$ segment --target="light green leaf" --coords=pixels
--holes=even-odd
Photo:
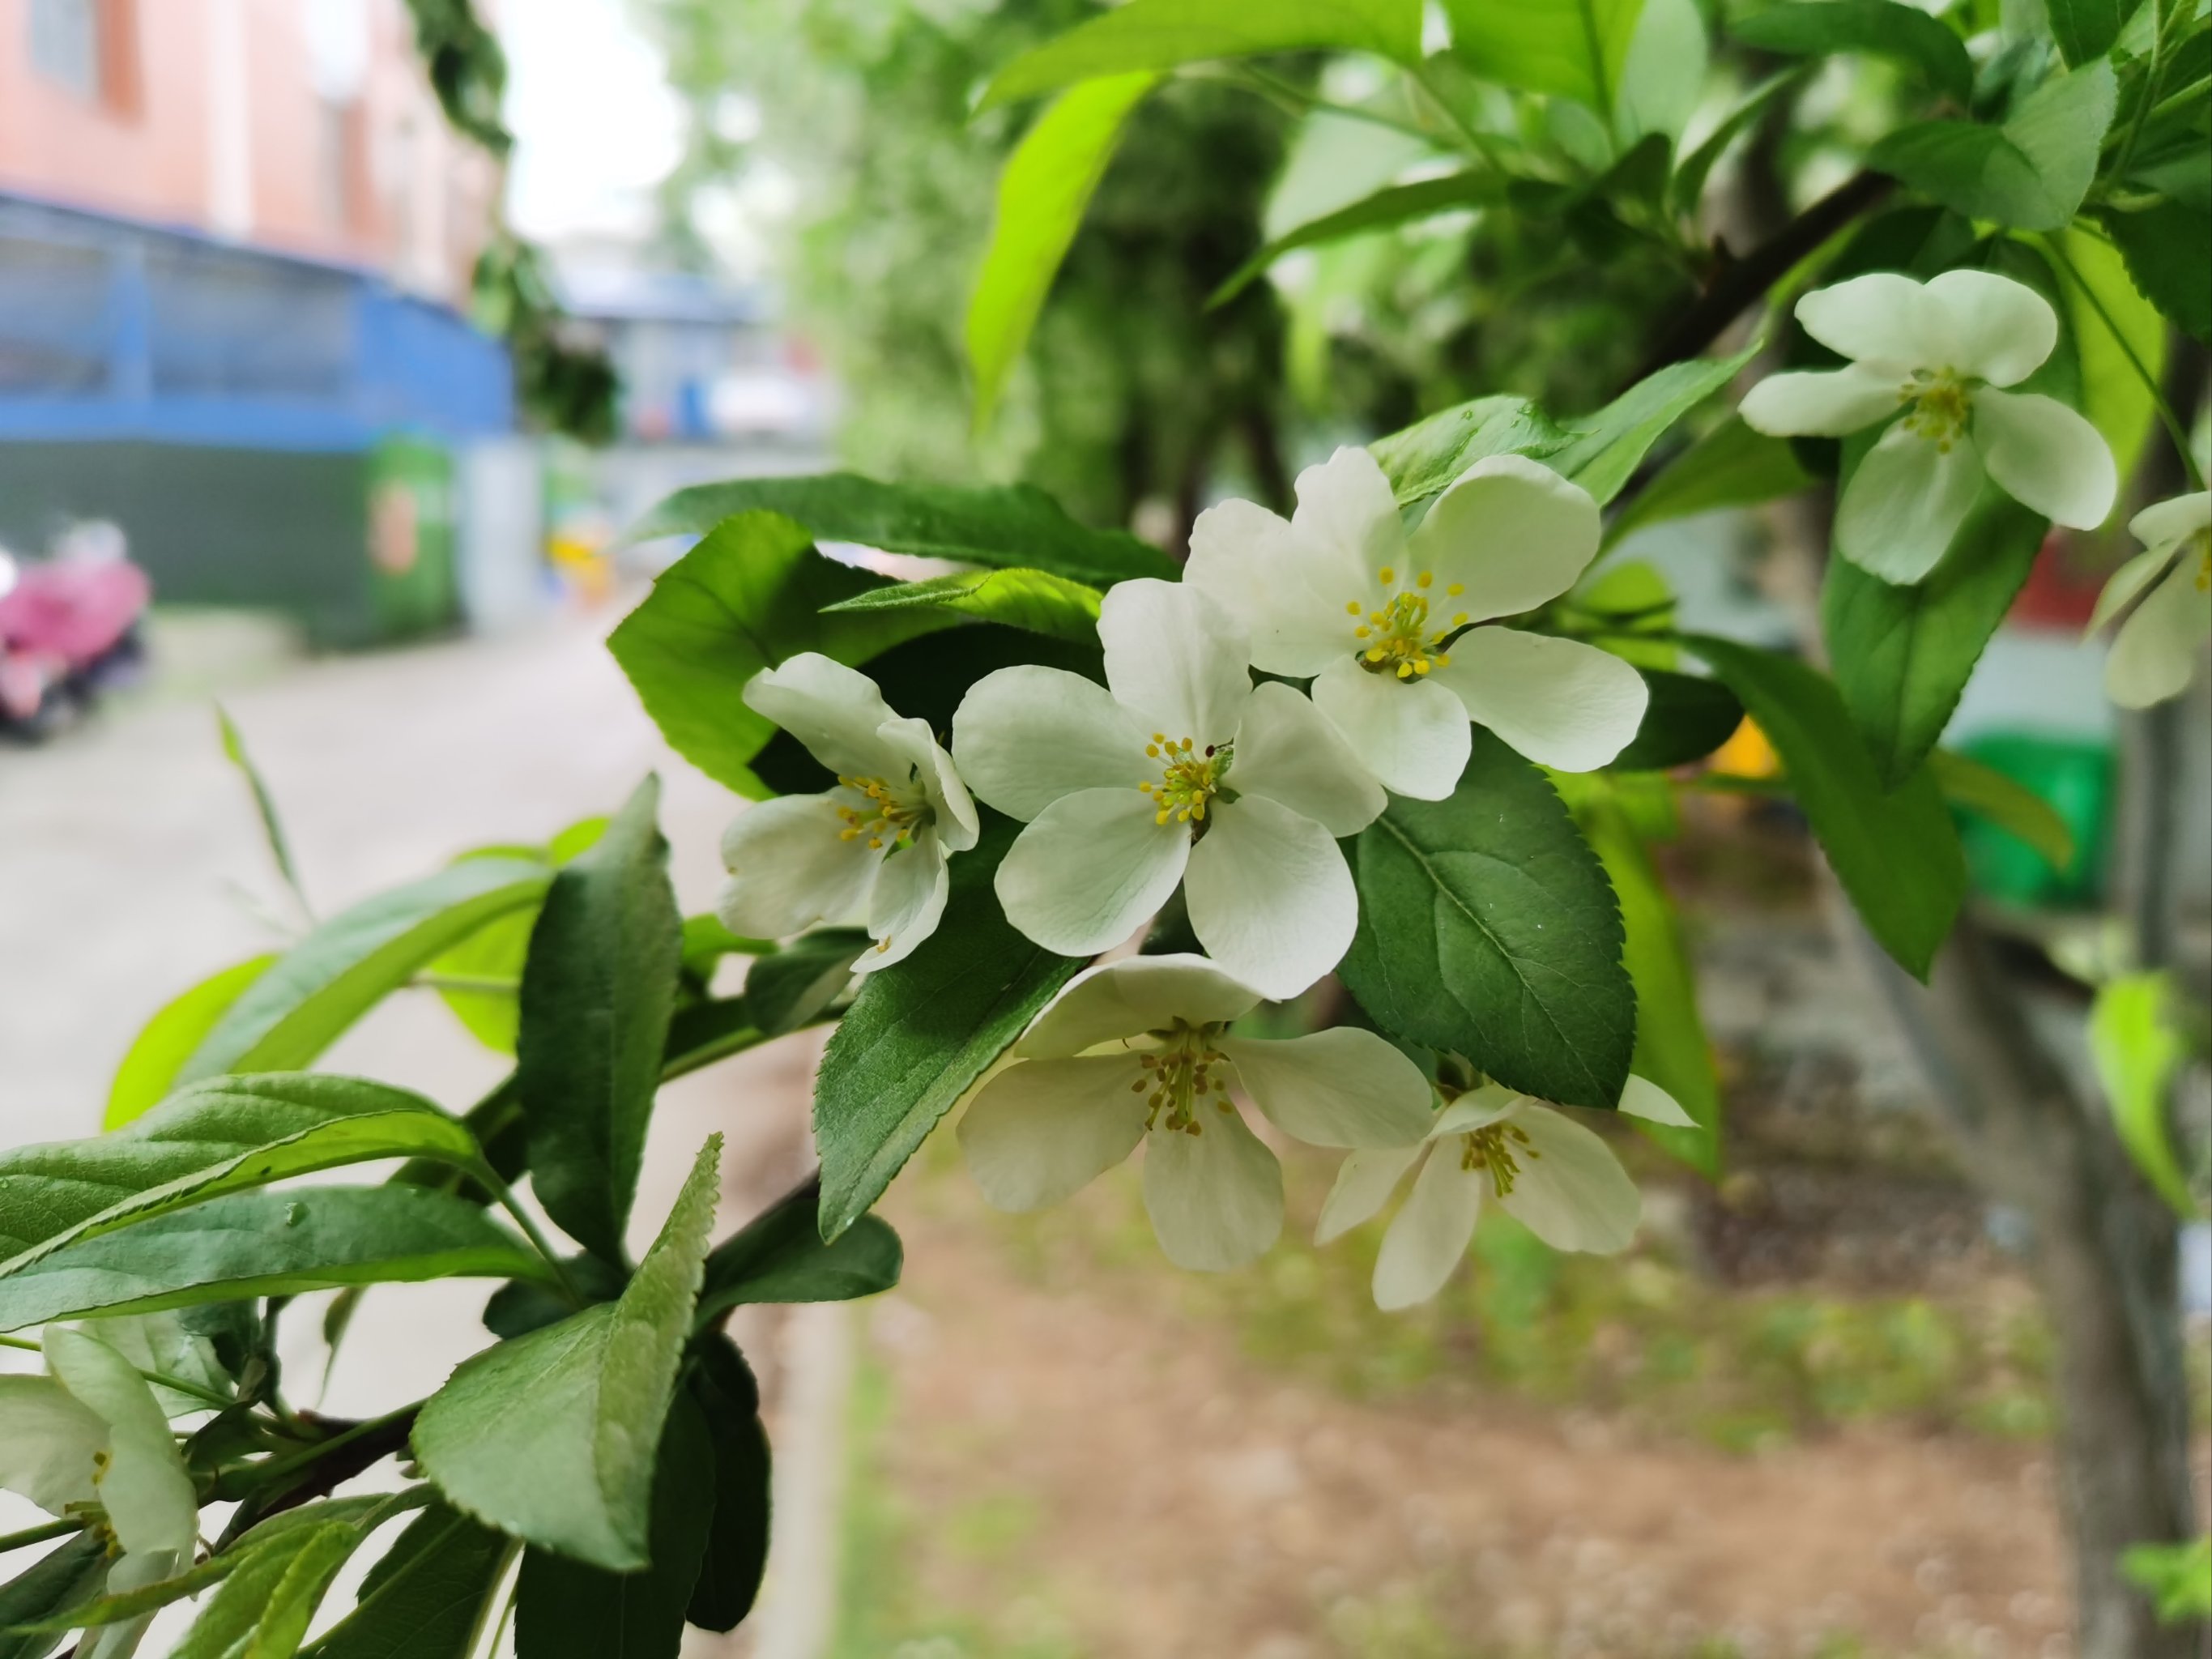
[[[1369,447],[1390,482],[1401,507],[1417,504],[1437,495],[1476,461],[1497,454],[1518,453],[1545,460],[1571,439],[1528,400],[1509,395],[1494,395],[1451,407],[1370,444]]]
[[[2056,76],[2030,94],[2002,127],[1959,120],[1929,121],[1898,129],[1877,143],[1869,155],[1869,164],[1960,213],[2027,230],[2055,230],[2066,225],[2078,210],[2094,177],[2100,149],[2115,106],[2116,83],[2111,62],[2103,59]]]
[[[1924,980],[1937,949],[1948,935],[1966,892],[1966,873],[1963,851],[1932,774],[1923,766],[1893,790],[1886,789],[1835,686],[1805,663],[1721,639],[1692,635],[1682,641],[1734,690],[1778,752],[1795,794],[1843,888],[1875,938],[1909,972]]]
[[[1888,58],[1912,68],[1932,90],[1963,106],[1972,100],[1975,68],[1960,36],[1946,22],[1902,0],[1784,0],[1736,19],[1729,30],[1739,41],[1763,51],[1802,57],[1856,52]]]
[[[2148,972],[2122,975],[2100,988],[2091,1010],[2088,1030],[2091,1055],[2119,1135],[2143,1176],[2180,1216],[2191,1217],[2197,1210],[2172,1141],[2169,1116],[2172,1083],[2186,1057],[2186,1046],[2172,1017],[2176,988],[2164,973]]]
[[[902,1267],[902,1246],[895,1231],[877,1216],[866,1215],[832,1242],[824,1243],[817,1224],[819,1187],[810,1183],[780,1201],[709,1254],[696,1318],[703,1325],[739,1304],[842,1301],[875,1294],[896,1285]]]
[[[747,766],[777,729],[743,703],[743,689],[756,673],[803,651],[817,651],[841,662],[856,665],[902,641],[952,625],[952,617],[921,610],[864,615],[824,615],[823,607],[884,585],[882,579],[822,557],[802,525],[775,512],[747,510],[720,520],[692,550],[657,579],[648,597],[614,630],[607,643],[648,714],[672,747],[714,781],[756,799],[770,793]]]
[[[2202,1535],[2186,1543],[2141,1543],[2130,1546],[2120,1557],[2124,1575],[2153,1598],[2161,1623],[2179,1626],[2189,1620],[2212,1618],[2212,1535]]]
[[[491,922],[430,963],[424,977],[435,982],[436,992],[471,1034],[495,1052],[512,1058],[519,1035],[520,980],[538,911],[534,907],[509,913]],[[567,864],[597,843],[608,824],[605,817],[594,816],[565,828],[544,848],[482,849],[465,858],[520,854],[557,866]]]
[[[299,1651],[321,1601],[334,1577],[367,1534],[362,1528],[349,1522],[295,1528],[247,1555],[228,1577],[175,1650],[173,1659],[289,1659]]]
[[[274,799],[247,751],[241,735],[227,711],[219,703],[216,708],[222,744],[225,757],[242,774],[250,789],[272,860],[303,916],[312,916]]]
[[[1618,89],[1614,127],[1624,151],[1650,135],[1663,137],[1671,151],[1699,104],[1710,65],[1711,52],[1705,16],[1696,0],[1646,0],[1633,31]]]
[[[648,1528],[655,1456],[693,1316],[717,1194],[721,1138],[718,1133],[702,1149],[656,1243],[617,1302],[599,1304],[465,1361],[424,1407],[413,1431],[412,1447],[426,1474],[456,1508],[529,1543],[613,1572],[633,1572],[648,1566]]]
[[[311,1659],[470,1659],[496,1615],[501,1601],[496,1594],[515,1546],[510,1540],[443,1504],[434,1504],[415,1519],[363,1579],[356,1606],[338,1625],[307,1650]]]
[[[1450,213],[1492,205],[1504,199],[1506,181],[1502,175],[1488,171],[1469,170],[1449,175],[1388,185],[1349,204],[1306,222],[1272,239],[1217,289],[1206,301],[1210,309],[1228,302],[1283,255],[1298,248],[1322,245]]]
[[[2108,210],[2100,221],[2118,248],[2133,283],[2175,325],[2201,343],[2212,343],[2212,214],[2199,205],[2169,199],[2136,213]]]
[[[477,1146],[466,1127],[419,1096],[380,1084],[343,1077],[297,1073],[216,1079],[189,1086],[124,1128],[96,1139],[19,1147],[0,1153],[0,1279],[19,1272],[63,1245],[219,1196],[324,1169],[396,1157],[422,1157],[469,1170],[479,1165]]]
[[[1566,422],[1566,442],[1543,459],[1548,465],[1584,489],[1601,505],[1612,500],[1627,483],[1653,444],[1687,413],[1726,386],[1762,348],[1763,343],[1754,342],[1729,358],[1674,363],[1645,378],[1595,414]]]
[[[832,613],[898,611],[925,608],[1008,625],[1047,636],[1085,644],[1095,643],[1102,595],[1096,588],[1037,569],[1006,569],[963,573],[876,589],[824,608]]]
[[[2099,237],[2069,229],[2044,239],[2060,279],[2064,313],[2079,362],[2081,413],[2107,441],[2120,478],[2131,477],[2157,418],[2153,385],[2161,378],[2166,361],[2166,327],[2158,308],[2136,289],[2120,251]]]
[[[834,1241],[868,1210],[928,1133],[1082,964],[1035,946],[1007,923],[992,890],[996,870],[1021,825],[989,818],[977,847],[952,862],[945,918],[933,936],[903,962],[871,974],[828,1045],[818,1073],[813,1111],[817,1147],[823,1164],[820,1233]]]
[[[110,1316],[379,1282],[416,1282],[452,1277],[544,1279],[550,1275],[543,1261],[472,1203],[421,1187],[398,1185],[363,1188],[316,1185],[280,1192],[236,1193],[62,1247],[0,1280],[0,1332],[94,1315]]]
[[[1634,993],[1621,962],[1621,913],[1597,860],[1543,774],[1484,729],[1475,729],[1473,755],[1453,796],[1436,803],[1394,797],[1382,816],[1355,839],[1352,866],[1361,902],[1358,931],[1339,973],[1355,998],[1387,1034],[1458,1054],[1512,1089],[1560,1103],[1613,1109],[1628,1073],[1637,1020]]]
[[[1616,544],[1633,532],[1654,525],[1728,507],[1750,506],[1792,493],[1813,483],[1787,441],[1756,432],[1732,414],[1662,469],[1620,510],[1606,532],[1608,544]]]
[[[981,108],[1030,97],[1093,78],[1170,70],[1187,64],[1295,51],[1335,49],[1370,52],[1411,66],[1421,58],[1420,0],[1272,0],[1258,6],[1247,0],[1129,0],[1023,55],[999,73],[981,98]]]
[[[2077,854],[2073,833],[2063,816],[2044,798],[1996,769],[1956,751],[1937,748],[1928,756],[1928,763],[1946,800],[1954,807],[1974,812],[2025,842],[2058,872],[2065,873]]]
[[[422,881],[380,894],[320,924],[244,989],[178,1073],[179,1081],[192,1082],[224,1073],[290,1071],[308,1066],[355,1020],[459,940],[504,914],[536,903],[550,875],[542,863],[488,857],[464,861]]]
[[[103,1119],[103,1129],[120,1128],[160,1102],[174,1087],[179,1070],[245,991],[279,958],[273,953],[257,957],[218,972],[179,996],[158,1012],[142,1030],[118,1069]]]
[[[556,875],[533,933],[523,978],[515,1088],[526,1121],[533,1188],[548,1214],[572,1237],[609,1261],[621,1261],[623,1236],[635,1189],[647,1122],[659,1081],[680,966],[682,920],[666,872],[667,847],[658,829],[659,782],[650,776],[630,797],[598,844]]]
[[[975,381],[975,422],[979,428],[988,422],[1117,145],[1123,123],[1156,82],[1150,73],[1134,73],[1084,82],[1061,95],[1030,129],[1009,159],[1000,181],[994,229],[966,319],[966,349]]]
[[[1575,99],[1612,120],[1616,94],[1643,7],[1643,0],[1444,0],[1451,24],[1454,52],[1477,76],[1521,90]]]
[[[2045,0],[2045,11],[2052,35],[2068,65],[2078,66],[2104,57],[2116,45],[2125,25],[2141,5],[2143,0]]]

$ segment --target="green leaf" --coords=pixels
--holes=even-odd
[[[1650,695],[1644,718],[1635,737],[1612,763],[1619,771],[1662,770],[1704,758],[1724,744],[1741,723],[1744,708],[1734,693],[1718,680],[1648,667],[1641,668]]]
[[[863,928],[819,928],[796,939],[774,955],[757,961],[747,971],[744,994],[751,1022],[765,1037],[784,1035],[815,1020],[850,985],[854,963],[875,941]]]
[[[1102,588],[1131,577],[1176,578],[1180,567],[1156,547],[1124,531],[1091,529],[1072,518],[1053,496],[1032,485],[962,486],[884,483],[859,475],[843,472],[814,476],[749,477],[689,488],[666,497],[624,539],[629,543],[672,535],[702,535],[741,513],[776,513],[803,526],[818,539],[999,568],[1036,569]],[[863,574],[838,565],[849,579],[866,587],[880,586]],[[826,595],[825,605],[848,595]]]
[[[1442,410],[1399,432],[1376,441],[1369,447],[1391,483],[1401,507],[1414,505],[1440,494],[1475,461],[1497,454],[1516,453],[1545,459],[1570,439],[1528,400],[1504,394],[1480,398]]]
[[[682,920],[666,872],[667,847],[658,829],[659,782],[650,776],[630,797],[598,844],[558,873],[544,899],[524,972],[515,1085],[526,1123],[534,1190],[549,1215],[572,1237],[609,1261],[621,1260],[623,1235],[635,1194],[647,1121],[659,1083],[681,959]]]
[[[1939,739],[1978,659],[2028,576],[2044,538],[2045,522],[1992,489],[1962,527],[1948,556],[1917,586],[1895,586],[1841,558],[1828,561],[1820,610],[1836,685],[1886,788],[1911,777]]]
[[[2069,870],[2077,854],[2074,836],[2064,817],[2045,799],[1994,767],[1956,751],[1937,749],[1927,759],[1944,799],[1953,806],[1975,813],[2026,843],[2059,874]]]
[[[143,1029],[117,1071],[103,1119],[102,1128],[113,1130],[131,1121],[165,1097],[175,1085],[179,1070],[240,997],[279,958],[274,952],[253,957],[216,973],[166,1005]]]
[[[1444,0],[1453,34],[1453,51],[1476,76],[1522,90],[1572,98],[1588,106],[1609,120],[1644,0]]]
[[[2136,213],[2107,210],[2101,222],[2121,253],[2135,285],[2175,325],[2201,343],[2212,343],[2212,213],[2195,205],[2167,199]]]
[[[648,1527],[655,1454],[692,1321],[717,1194],[721,1137],[717,1133],[703,1147],[658,1239],[617,1303],[599,1304],[465,1361],[424,1407],[413,1430],[412,1448],[426,1474],[456,1508],[531,1544],[614,1572],[635,1572],[649,1565]]]
[[[2203,1535],[2183,1543],[2141,1543],[2130,1546],[2120,1556],[2123,1575],[2153,1598],[2161,1624],[2179,1625],[2188,1620],[2212,1618],[2212,1535]]]
[[[64,1542],[0,1589],[0,1659],[43,1659],[58,1644],[58,1633],[17,1628],[35,1625],[63,1609],[74,1607],[97,1595],[110,1568],[106,1540],[95,1530],[88,1530]]]
[[[0,1279],[19,1272],[67,1243],[220,1196],[320,1170],[396,1157],[422,1157],[471,1170],[480,1162],[477,1145],[466,1127],[419,1096],[376,1082],[301,1073],[220,1078],[189,1086],[125,1127],[96,1139],[23,1146],[0,1152]]]
[[[1677,1158],[1710,1177],[1719,1175],[1721,1103],[1717,1070],[1698,1007],[1694,972],[1671,902],[1642,839],[1610,793],[1587,806],[1581,819],[1619,900],[1625,932],[1624,962],[1635,989],[1638,1027],[1630,1071],[1664,1089],[1695,1121],[1695,1128],[1632,1118],[1638,1130]]]
[[[743,996],[695,1004],[678,1010],[672,1019],[668,1043],[663,1059],[661,1079],[664,1084],[768,1040],[767,1036],[755,1026],[751,1004]]]
[[[1711,637],[1690,636],[1682,641],[1734,690],[1776,750],[1794,793],[1840,883],[1873,936],[1908,971],[1924,981],[1937,949],[1948,935],[1966,889],[1964,853],[1932,774],[1923,767],[1892,790],[1886,789],[1835,686],[1803,662]]]
[[[2067,64],[2077,67],[2106,56],[2117,42],[2124,27],[2141,4],[2142,0],[2045,0],[2045,11],[2051,33]]]
[[[1024,53],[1002,70],[988,88],[978,108],[985,109],[1098,77],[1170,70],[1187,64],[1295,51],[1336,49],[1370,52],[1412,67],[1421,61],[1421,7],[1419,0],[1272,0],[1261,6],[1243,0],[1129,0],[1126,3]]]
[[[1663,468],[1626,502],[1607,529],[1607,543],[1614,544],[1638,529],[1711,511],[1752,505],[1794,493],[1813,483],[1788,441],[1757,433],[1733,414]]]
[[[355,1608],[308,1651],[311,1659],[470,1659],[498,1612],[500,1584],[514,1546],[507,1539],[443,1504],[434,1504],[417,1516],[363,1579]]]
[[[1869,164],[1963,215],[2030,230],[2053,230],[2065,226],[2077,211],[2094,177],[2101,144],[2113,116],[2116,82],[2111,63],[2103,59],[2057,76],[2031,94],[2002,127],[1960,120],[1929,121],[1897,129],[1877,143],[1869,155]]]
[[[2131,477],[2157,417],[2153,384],[2161,378],[2166,366],[2166,330],[2159,309],[2135,286],[2120,250],[2096,237],[2070,229],[2045,239],[2046,252],[2061,279],[2060,301],[2080,370],[2079,408],[2110,447],[2119,477]]]
[[[1661,141],[1648,152],[1657,172],[1646,198],[1656,202],[1674,149],[1700,102],[1711,64],[1711,46],[1704,10],[1696,0],[1645,0],[1632,33],[1617,88],[1613,125],[1618,141],[1632,155],[1638,142]]]
[[[624,1573],[579,1565],[538,1547],[525,1550],[516,1589],[516,1652],[519,1659],[672,1659],[682,1642],[685,1614],[701,1574],[717,1498],[713,1444],[701,1408],[688,1392],[681,1392],[669,1405],[653,1480],[649,1528],[651,1565],[643,1571]]]
[[[1494,172],[1470,170],[1449,175],[1389,185],[1346,206],[1306,222],[1270,240],[1216,289],[1206,302],[1209,308],[1220,307],[1242,291],[1284,254],[1299,248],[1328,243],[1449,213],[1492,204],[1504,199],[1504,179]]]
[[[477,981],[476,988],[439,982],[436,992],[471,1034],[493,1051],[512,1058],[519,1036],[520,981],[538,914],[535,907],[503,915],[431,963],[426,977]],[[596,844],[605,830],[609,819],[597,815],[567,827],[544,848],[520,849],[523,856],[538,859],[556,866],[568,864]],[[483,849],[465,857],[511,854],[517,849]]]
[[[244,745],[244,739],[227,711],[218,703],[216,709],[222,750],[227,759],[241,773],[249,787],[272,860],[303,915],[312,915],[273,797]]]
[[[1785,0],[1735,20],[1729,30],[1739,41],[1758,49],[1794,56],[1859,53],[1889,58],[1913,69],[1933,91],[1963,106],[1972,101],[1975,68],[1960,36],[1944,21],[1901,0]]]
[[[870,974],[825,1050],[817,1081],[813,1123],[823,1169],[821,1235],[833,1241],[866,1213],[930,1131],[1083,963],[1036,947],[1006,921],[992,889],[996,870],[1022,825],[988,814],[980,843],[951,864],[951,894],[939,929],[905,961]]]
[[[713,1449],[715,1494],[713,1521],[701,1572],[686,1615],[688,1622],[708,1631],[727,1632],[744,1620],[758,1597],[770,1540],[772,1487],[769,1445],[758,1414],[758,1392],[751,1374],[734,1345],[722,1336],[699,1345],[700,1364],[690,1379],[691,1394],[703,1413]]]
[[[1601,506],[1611,500],[1627,483],[1653,444],[1684,416],[1721,389],[1763,348],[1763,342],[1754,342],[1729,358],[1674,363],[1647,377],[1595,414],[1568,423],[1565,443],[1544,458],[1547,465],[1588,491]]]
[[[967,315],[965,341],[975,383],[975,420],[978,428],[988,422],[1115,150],[1127,115],[1157,82],[1151,73],[1133,73],[1083,82],[1059,97],[1030,129],[1008,160],[1000,179],[994,225]]]
[[[756,673],[801,652],[816,651],[847,664],[860,664],[894,644],[950,625],[950,617],[921,610],[866,615],[824,615],[823,607],[883,585],[882,579],[822,557],[802,525],[775,512],[746,510],[722,520],[688,553],[657,579],[650,593],[611,635],[608,646],[648,713],[672,748],[716,781],[756,799],[770,793],[747,767],[777,728],[744,704],[742,690]]]
[[[820,1190],[810,1182],[771,1207],[709,1254],[696,1318],[703,1325],[738,1305],[842,1301],[876,1294],[897,1285],[902,1265],[902,1248],[896,1233],[877,1216],[864,1216],[832,1242],[823,1243],[817,1221]]]
[[[2092,1059],[2120,1138],[2143,1176],[2180,1216],[2193,1217],[2197,1211],[2173,1143],[2169,1119],[2172,1082],[2187,1058],[2187,1047],[2173,1018],[2177,989],[2165,973],[2146,972],[2119,976],[2100,988],[2091,1010],[2088,1034]]]
[[[1733,143],[1752,128],[1782,99],[1792,94],[1808,77],[1809,71],[1799,67],[1772,76],[1748,93],[1688,154],[1680,158],[1668,187],[1668,202],[1677,214],[1692,215],[1698,207],[1709,174]]]
[[[684,922],[682,955],[684,975],[703,994],[724,957],[735,955],[758,958],[775,954],[780,947],[775,941],[747,938],[733,934],[715,914],[707,913],[686,918]]]
[[[1095,641],[1102,595],[1094,587],[1037,569],[1006,569],[961,573],[873,590],[825,608],[832,613],[886,611],[922,608],[999,623],[1049,637],[1087,644]]]
[[[179,1081],[191,1082],[228,1073],[281,1072],[306,1067],[362,1015],[455,944],[501,915],[536,903],[550,875],[543,864],[513,859],[487,858],[464,861],[423,880],[376,896],[324,922],[246,987],[179,1070]]]
[[[174,1659],[288,1659],[297,1653],[331,1582],[366,1535],[362,1528],[346,1521],[291,1528],[273,1542],[251,1552],[225,1581],[174,1651]]]
[[[380,1282],[417,1282],[447,1277],[539,1278],[548,1273],[541,1260],[472,1203],[421,1187],[394,1185],[363,1188],[316,1185],[287,1191],[234,1194],[61,1248],[0,1280],[0,1332],[90,1315],[114,1316]]]
[[[1473,755],[1453,796],[1435,803],[1397,797],[1351,847],[1360,902],[1359,930],[1339,973],[1356,1000],[1386,1032],[1424,1046],[1459,1054],[1509,1087],[1554,1103],[1613,1109],[1627,1077],[1637,1021],[1634,994],[1621,961],[1620,911],[1597,860],[1543,774],[1486,731],[1476,728]]]

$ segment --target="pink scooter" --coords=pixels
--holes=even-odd
[[[123,553],[121,532],[108,526],[82,526],[66,536],[52,559],[21,562],[0,549],[0,732],[35,742],[48,738],[80,718],[100,690],[131,678],[143,659],[138,626],[151,597],[150,580]]]

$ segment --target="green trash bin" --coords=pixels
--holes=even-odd
[[[2032,791],[2054,809],[2073,836],[2076,853],[2070,868],[2060,872],[2027,843],[1972,811],[1959,811],[1961,836],[1973,882],[1982,892],[2006,902],[2029,907],[2073,908],[2095,902],[2102,887],[2113,777],[2113,752],[2105,742],[2028,732],[1990,732],[1960,744],[1962,752]]]
[[[398,435],[381,441],[369,455],[367,480],[368,549],[370,568],[370,605],[376,638],[395,640],[443,631],[458,624],[459,612],[454,550],[455,533],[453,462],[447,449],[414,438]]]

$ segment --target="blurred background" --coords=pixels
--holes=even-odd
[[[1553,225],[1447,219],[1296,256],[1217,311],[1205,300],[1268,236],[1365,194],[1408,164],[1404,137],[1194,77],[1151,100],[1130,128],[997,422],[972,432],[959,329],[1018,112],[968,112],[982,77],[1092,9],[1052,0],[0,0],[0,1140],[92,1133],[116,1064],[152,1010],[207,973],[295,933],[210,707],[228,707],[276,793],[312,901],[324,915],[485,842],[543,841],[659,768],[685,908],[710,905],[730,797],[664,750],[600,641],[675,546],[617,547],[623,526],[686,483],[844,465],[882,477],[1035,481],[1080,515],[1180,546],[1197,511],[1227,493],[1284,504],[1298,467],[1468,396],[1512,390],[1571,412],[1599,405],[1642,355],[1623,305],[1673,275],[1572,245]],[[1523,1659],[1533,1656],[2058,1659],[2072,1651],[2051,1435],[2063,1310],[2039,1296],[2024,1251],[2059,1219],[1991,1196],[1954,1130],[1960,1088],[1848,918],[1794,814],[1750,795],[1685,803],[1662,870],[1686,917],[1724,1111],[1720,1167],[1703,1174],[1626,1138],[1648,1221],[1625,1258],[1559,1257],[1502,1221],[1433,1306],[1383,1316],[1367,1300],[1373,1229],[1322,1256],[1305,1244],[1330,1169],[1293,1156],[1285,1240],[1254,1270],[1217,1280],[1176,1274],[1152,1248],[1133,1179],[1107,1178],[1065,1210],[1017,1221],[985,1212],[940,1136],[887,1200],[908,1248],[904,1288],[739,1332],[768,1367],[781,1468],[769,1602],[733,1651],[794,1659]],[[2158,907],[2195,1007],[2212,972],[2212,708],[2203,678],[2155,731],[2118,722],[2081,629],[2119,540],[2056,537],[1966,692],[1949,741],[2048,799],[2081,849],[2063,871],[1990,824],[1967,824],[1979,927],[2010,965],[2027,1030],[2074,1090],[2097,1096],[2087,1015],[2113,915],[2142,890],[2141,815],[2169,823]],[[1783,645],[1811,638],[1819,570],[1796,512],[1713,514],[1629,538],[1616,567],[1663,576],[1688,627]],[[807,1037],[672,1091],[645,1215],[709,1123],[733,1133],[728,1210],[742,1218],[806,1169]],[[370,1297],[332,1410],[431,1386],[481,1339],[465,1285]],[[374,1015],[330,1060],[465,1103],[502,1069],[429,990]],[[1832,185],[1881,70],[1815,77],[1795,152],[1733,157],[1718,200],[1744,221]],[[2191,1419],[2202,1514],[2212,1242],[2197,1224],[2172,1256],[2191,1322]],[[2193,1066],[2165,1155],[2202,1205],[2212,1083]],[[2146,742],[2181,769],[2163,805],[2130,784]],[[1773,770],[1747,726],[1724,769]]]

